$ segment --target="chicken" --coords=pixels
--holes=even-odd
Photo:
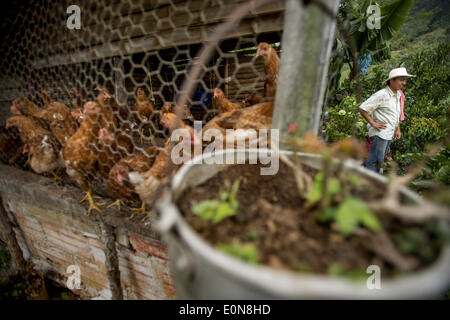
[[[68,91],[75,97],[71,100],[71,102],[73,109],[71,112],[72,117],[73,117],[80,125],[83,119],[83,113],[82,108],[83,110],[83,105],[86,99],[86,95],[84,91],[85,90],[80,89],[72,88]]]
[[[216,103],[216,107],[218,108],[219,113],[222,113],[232,111],[246,107],[245,106],[245,104],[241,103],[235,103],[231,102],[226,98],[224,92],[220,89],[215,87],[214,92],[214,98]]]
[[[47,130],[41,127],[37,121],[33,118],[22,115],[17,115],[19,116],[15,116],[8,118],[6,124],[6,128],[10,127],[15,126],[17,127],[23,143],[26,144],[28,143],[36,137],[41,137],[52,134]]]
[[[154,111],[154,103],[148,99],[148,98],[145,92],[140,88],[138,88],[137,93],[137,98],[133,111],[135,111],[137,116],[137,119],[142,122],[146,122],[150,121],[150,119]]]
[[[247,105],[251,106],[257,104],[261,102],[263,102],[264,97],[261,94],[257,93],[252,93],[250,94],[246,94],[245,97],[245,101]]]
[[[153,163],[152,167],[147,171],[141,174],[137,171],[129,172],[128,176],[131,183],[135,186],[135,190],[142,201],[142,206],[139,212],[145,213],[147,204],[151,205],[156,197],[158,189],[162,186],[162,179],[166,178],[171,172],[175,172],[181,165],[174,165],[171,161],[171,152],[176,143],[175,143],[169,139],[169,141],[162,150],[160,150]]]
[[[30,167],[37,173],[50,173],[57,169],[62,167],[62,162],[60,158],[60,146],[56,139],[52,136],[50,132],[40,127],[34,120],[24,116],[15,116],[8,119],[6,124],[6,128],[13,126],[17,126],[23,143],[25,144],[25,151],[29,149],[30,159]]]
[[[101,86],[96,86],[98,87],[94,88],[100,92],[97,98],[97,102],[105,109],[109,109],[112,113],[114,121],[114,125],[116,129],[125,130],[130,130],[131,128],[129,120],[131,116],[130,112],[126,106],[120,106],[116,100],[109,94],[105,88]]]
[[[47,130],[49,130],[49,125],[53,118],[51,112],[45,109],[40,108],[31,101],[25,98],[20,98],[12,101],[12,105],[10,109],[11,113],[18,115],[23,115],[33,119],[38,125]]]
[[[193,121],[194,119],[189,109],[186,105],[182,107],[177,106],[179,107],[177,109],[168,102],[165,102],[160,112],[161,118],[164,114],[169,113],[173,113],[180,112],[179,116],[183,121],[187,120],[189,121]]]
[[[259,43],[256,55],[262,57],[264,61],[264,69],[266,77],[264,86],[265,90],[265,97],[274,97],[275,95],[277,84],[277,80],[279,68],[280,60],[277,53],[275,49],[266,42],[261,42],[263,43]]]
[[[89,204],[88,215],[93,209],[102,212],[95,202],[92,195],[91,187],[88,181],[95,173],[95,165],[97,164],[98,156],[97,141],[98,133],[101,128],[105,128],[112,131],[114,129],[113,124],[113,116],[110,109],[90,100],[84,106],[84,110],[85,116],[81,125],[74,135],[69,138],[63,149],[63,156],[67,174],[76,181],[82,190],[86,192],[86,196],[81,201],[89,200]]]
[[[210,129],[220,130],[221,136],[218,137],[214,135],[215,139],[220,139],[220,141],[214,141],[215,146],[222,144],[222,148],[227,148],[229,142],[234,141],[232,146],[237,147],[237,139],[242,139],[248,142],[254,138],[258,139],[259,131],[261,129],[270,129],[273,111],[274,102],[272,101],[260,103],[244,109],[224,113],[217,116],[210,120],[202,129],[202,133],[203,137]],[[250,131],[237,131],[227,132],[228,129],[236,130],[239,129],[252,129],[256,130],[256,137],[254,137],[254,132]]]
[[[187,129],[192,132],[193,128],[192,127],[186,124],[174,113],[169,112],[171,113],[166,113],[162,115],[160,122],[164,127],[168,128],[171,133],[176,129]]]
[[[160,111],[161,115],[166,114],[164,113],[169,113],[173,112],[172,107],[172,106],[169,102],[165,102],[163,106]]]
[[[273,112],[274,102],[273,101],[263,102],[247,108],[224,113],[217,116],[212,119],[203,127],[202,131],[214,128],[222,131],[228,129],[266,129],[270,128]]]
[[[71,102],[73,109],[79,109],[81,110],[86,99],[86,95],[83,89],[71,88],[69,91],[69,93],[73,95],[74,97],[71,101]]]
[[[155,159],[151,169],[142,174],[135,172],[130,172],[128,175],[132,184],[135,185],[135,189],[143,203],[142,209],[145,213],[145,208],[146,204],[152,204],[157,195],[158,191],[162,185],[162,181],[172,173],[176,172],[181,166],[184,159],[184,154],[178,154],[182,162],[175,164],[172,160],[172,150],[179,142],[169,138],[165,146],[158,154]],[[185,124],[173,113],[167,113],[162,116],[161,123],[165,126],[172,132],[176,129],[186,129],[189,133],[189,141],[184,143],[188,143],[192,146],[199,141],[198,140],[195,135],[193,128]]]
[[[57,176],[54,171],[63,167],[63,162],[60,156],[60,146],[57,140],[53,136],[49,134],[42,137],[34,137],[31,141],[27,143],[29,149],[30,157],[30,166],[35,172],[40,174],[45,173],[52,173],[56,178]]]
[[[109,195],[113,198],[118,199],[109,206],[116,205],[120,208],[121,200],[135,200],[139,199],[134,187],[130,182],[129,173],[133,172],[136,174],[142,174],[151,169],[157,154],[158,150],[155,146],[151,146],[146,149],[134,155],[126,157],[117,162],[112,168],[109,173],[107,186]],[[140,210],[135,210],[138,212],[144,210],[145,212],[145,206],[144,203]]]
[[[134,153],[134,145],[132,139],[127,132],[119,132],[118,134],[114,134],[114,133],[105,128],[100,128],[98,136],[98,147],[99,151],[98,156],[98,166],[100,175],[107,180],[109,172],[114,165],[121,159]]]
[[[71,110],[71,115],[74,120],[79,124],[81,124],[83,120],[84,116],[83,111],[81,108],[76,108],[78,109]]]
[[[63,147],[66,143],[69,138],[75,133],[78,128],[78,124],[71,114],[71,110],[67,106],[62,103],[58,102],[53,102],[48,106],[48,110],[52,112],[53,119],[50,125],[50,129],[53,135]]]
[[[140,88],[138,88],[137,93],[137,99],[133,109],[135,116],[137,126],[140,126],[139,132],[141,144],[144,137],[144,125],[149,132],[150,136],[152,136],[151,128],[150,128],[149,124],[152,120],[154,112],[154,107],[155,107],[153,102],[149,100],[145,92]]]

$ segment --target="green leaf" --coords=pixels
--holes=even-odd
[[[336,221],[342,234],[346,236],[350,234],[357,226],[359,221],[358,220],[358,215],[353,211],[354,209],[351,203],[346,200],[338,207],[336,215]]]
[[[204,211],[216,208],[221,203],[217,200],[205,200],[200,202],[199,202],[194,205],[193,204],[192,210],[194,214],[201,215]]]
[[[239,206],[236,196],[238,190],[239,184],[240,179],[236,179],[233,185],[230,192],[224,191],[220,192],[220,200],[215,199],[202,201],[193,205],[191,209],[194,214],[199,215],[202,219],[207,220],[211,220],[215,224],[230,216],[235,215]]]
[[[339,205],[336,214],[336,221],[342,234],[346,236],[350,234],[358,225],[360,223],[373,231],[377,231],[381,230],[381,225],[378,220],[376,216],[372,213],[365,202],[360,199],[356,198],[348,198]]]
[[[399,31],[406,20],[415,0],[398,0],[383,6],[380,9],[381,12],[380,29],[370,29],[366,28],[367,18],[368,20],[366,2],[361,9],[360,14],[355,15],[350,22],[350,32],[356,44],[359,53],[362,54],[367,50],[372,51],[372,55],[375,61],[379,60],[378,57],[389,56],[389,49],[386,42],[391,39],[395,32]]]
[[[229,205],[231,204],[224,202],[226,203],[222,203],[218,206],[212,221],[215,224],[219,222],[228,217],[236,214],[236,210]]]
[[[228,192],[224,191],[223,190],[220,194],[220,200],[225,201],[227,200],[229,195]]]
[[[312,187],[308,193],[307,197],[307,201],[310,203],[314,203],[318,201],[322,198],[322,182],[315,181]]]
[[[374,231],[380,231],[381,229],[381,225],[376,217],[370,210],[364,202],[363,202],[366,208],[367,209],[363,209],[358,213],[360,213],[360,217],[359,217],[362,224],[363,225],[370,229]]]
[[[327,191],[329,195],[335,195],[339,193],[341,189],[341,185],[339,180],[336,178],[330,178],[327,183]]]
[[[232,188],[231,189],[230,196],[230,200],[235,200],[236,198],[236,197],[240,182],[240,179],[236,179],[233,184]]]

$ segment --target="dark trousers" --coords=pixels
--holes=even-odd
[[[378,136],[371,136],[372,144],[370,149],[368,157],[364,163],[364,167],[375,172],[379,173],[381,168],[384,161],[385,156],[390,145],[392,140],[387,140],[383,139]]]

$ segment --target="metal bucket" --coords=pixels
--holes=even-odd
[[[369,289],[365,281],[357,282],[325,275],[314,275],[295,272],[275,270],[265,266],[253,266],[217,250],[200,237],[183,218],[175,203],[185,189],[203,183],[228,165],[215,165],[198,164],[200,159],[194,159],[182,166],[173,179],[170,192],[166,193],[156,205],[160,218],[157,225],[168,246],[171,275],[175,283],[178,297],[184,299],[399,299],[438,298],[443,296],[450,283],[450,245],[445,246],[436,262],[422,271],[387,279],[381,273],[381,289]],[[344,163],[344,168],[360,174],[378,184],[386,185],[387,179],[362,167],[350,159]],[[304,163],[319,169],[321,156],[310,154],[298,153]],[[405,187],[402,192],[406,199],[417,203],[425,200]],[[246,159],[250,153],[262,151],[255,150],[224,150],[219,153],[231,153],[245,155]],[[211,158],[211,155],[202,155],[203,159]],[[285,155],[289,156],[293,153],[285,151]]]

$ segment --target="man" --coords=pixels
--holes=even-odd
[[[400,99],[401,96],[400,89],[406,85],[406,78],[415,76],[407,73],[406,69],[402,67],[391,70],[389,74],[389,78],[385,81],[387,86],[374,94],[368,99],[360,105],[359,110],[361,114],[367,121],[370,124],[369,133],[372,143],[369,151],[369,155],[364,164],[365,167],[376,172],[380,172],[386,153],[393,139],[395,141],[401,138],[400,123],[401,112]]]

